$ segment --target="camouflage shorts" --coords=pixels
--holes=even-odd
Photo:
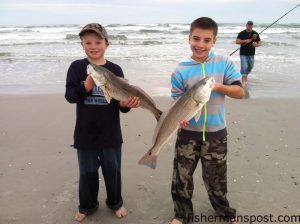
[[[226,137],[219,140],[212,140],[203,142],[194,140],[182,140],[178,138],[176,143],[173,169],[172,190],[172,196],[174,203],[175,218],[187,223],[193,215],[192,197],[194,188],[193,181],[193,174],[200,158],[202,165],[202,175],[205,186],[208,193],[211,204],[218,215],[228,217],[234,217],[236,213],[235,209],[229,207],[229,203],[226,197],[227,191],[227,166],[226,162],[227,156],[227,139]]]

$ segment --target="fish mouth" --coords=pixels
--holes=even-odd
[[[87,74],[91,74],[92,72],[93,67],[90,63],[88,66],[87,64],[87,68],[86,71],[87,69]]]

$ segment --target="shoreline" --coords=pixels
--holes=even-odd
[[[20,95],[0,94],[0,101],[1,105],[0,131],[0,223],[26,224],[37,223],[43,224],[66,223],[77,223],[73,218],[78,206],[78,170],[76,152],[71,146],[75,122],[75,106],[68,103],[64,98],[64,94]],[[265,214],[282,215],[296,215],[300,213],[300,197],[298,193],[300,188],[299,154],[300,150],[300,144],[297,138],[300,133],[300,102],[298,98],[288,99],[257,99],[237,100],[226,98],[226,115],[228,131],[228,197],[232,207],[236,208],[239,215],[261,215]],[[137,164],[138,160],[151,146],[153,132],[156,123],[150,112],[140,108],[133,110],[126,114],[121,114],[121,121],[124,143],[122,149],[122,176],[124,205],[128,209],[129,213],[127,217],[121,220],[116,219],[113,214],[105,205],[105,189],[102,176],[100,177],[99,208],[97,212],[86,219],[83,223],[151,223],[155,224],[166,223],[173,217],[173,206],[170,193],[174,144],[175,138],[162,149],[158,157],[158,167],[154,170]],[[201,168],[199,164],[194,175],[195,189],[193,199],[195,215],[212,215],[213,211],[204,188],[201,175]],[[165,110],[170,107],[171,99],[166,97],[153,97],[160,109]]]
[[[72,60],[51,64],[44,62],[37,63],[33,66],[25,60],[24,65],[26,67],[19,71],[21,67],[13,64],[2,64],[0,61],[0,68],[3,68],[2,84],[0,84],[0,94],[22,95],[35,94],[64,94],[65,86],[66,73]],[[253,72],[249,76],[249,82],[247,86],[251,98],[281,98],[285,99],[292,98],[298,98],[300,95],[300,89],[297,87],[300,85],[299,72],[299,64],[269,65],[271,68],[266,67],[266,63],[256,62]],[[179,61],[162,61],[158,64],[145,61],[137,61],[111,58],[107,58],[122,67],[126,79],[128,79],[130,84],[138,86],[150,95],[154,96],[169,97],[171,88],[170,83],[170,77],[174,69]],[[49,69],[41,74],[40,76],[36,77],[44,67]],[[237,69],[241,68],[238,61],[235,65]],[[283,75],[284,71],[288,71],[288,76]],[[12,73],[15,69],[16,73]]]
[[[0,90],[0,97],[37,97],[41,96],[45,97],[50,96],[59,96],[64,97],[65,92],[61,90],[66,87],[64,87],[56,86],[54,90],[52,89],[51,91],[39,89],[33,92],[32,91],[32,86],[26,86],[20,91],[16,92],[11,89],[6,91]],[[287,100],[295,100],[300,99],[300,95],[290,95],[288,94],[278,95],[275,90],[271,90],[274,92],[270,92],[269,95],[252,95],[252,90],[246,87],[245,92],[245,96],[243,100],[272,100],[270,101],[282,100],[286,101]],[[147,93],[153,98],[170,98],[171,94],[167,93],[163,94],[161,93],[153,94]],[[227,96],[227,100],[231,100],[233,99],[229,99]],[[29,93],[28,89],[31,90]],[[1,89],[1,84],[0,87]]]

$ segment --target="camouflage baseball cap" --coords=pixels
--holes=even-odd
[[[108,39],[108,35],[104,27],[101,25],[97,23],[91,23],[86,25],[85,25],[79,33],[78,35],[81,37],[82,37],[84,33],[88,31],[92,31],[98,34],[101,38],[106,39]]]

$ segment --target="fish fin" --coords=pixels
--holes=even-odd
[[[199,110],[197,110],[197,112],[195,116],[194,117],[196,122],[198,122],[199,118],[200,120],[201,113],[201,109]]]
[[[112,98],[109,94],[109,93],[105,87],[106,86],[101,86],[102,90],[103,90],[104,96],[107,102],[110,103],[110,102]]]
[[[145,165],[153,169],[155,169],[157,164],[157,156],[153,154],[152,153],[152,149],[150,149],[139,161],[138,163],[141,165]]]
[[[127,83],[129,83],[129,80],[123,77],[120,77],[115,75],[114,77],[117,79],[118,79],[124,82],[125,81]]]

